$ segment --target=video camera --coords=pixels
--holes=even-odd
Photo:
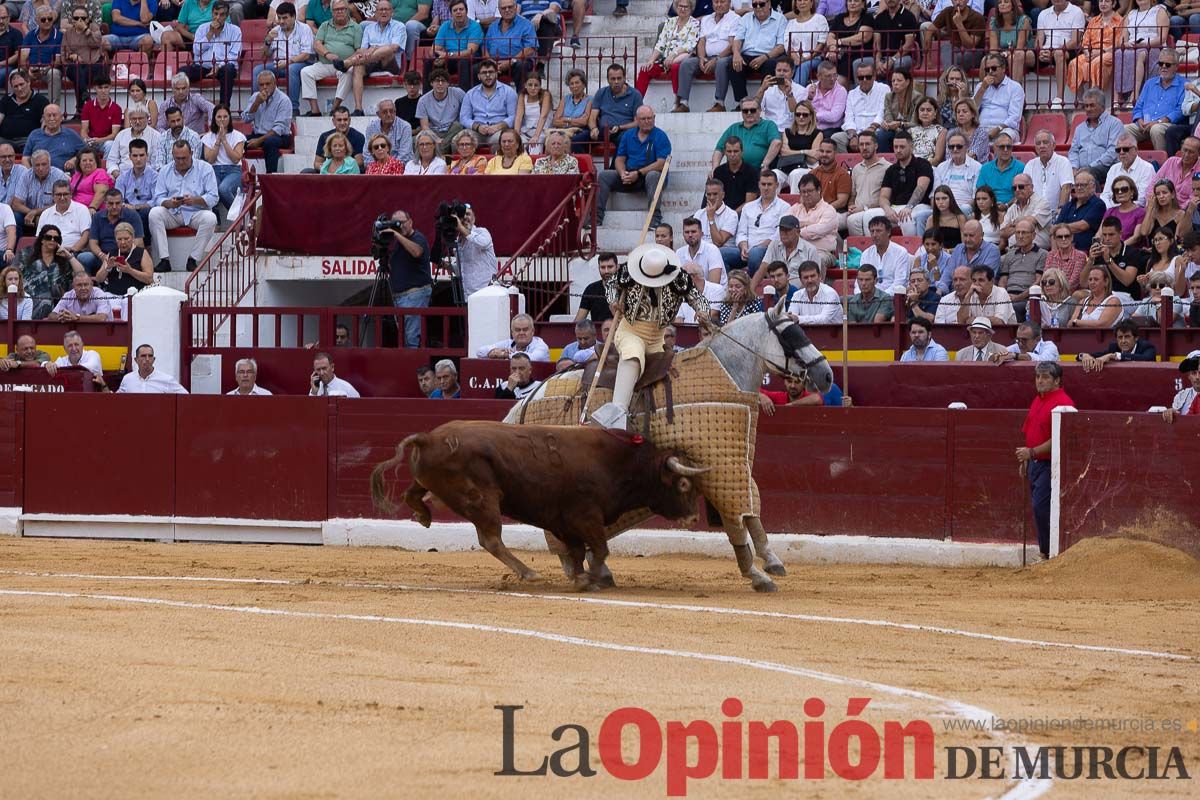
[[[386,270],[387,256],[390,245],[394,237],[385,235],[388,231],[399,233],[401,229],[401,222],[392,219],[388,213],[380,214],[373,223],[371,240],[372,248],[372,256],[380,262],[380,271]]]
[[[435,225],[439,237],[448,241],[456,239],[458,235],[458,220],[464,219],[468,206],[457,198],[449,201],[443,201],[438,207],[435,217]]]

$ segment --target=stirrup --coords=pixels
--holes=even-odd
[[[627,409],[615,403],[609,402],[594,411],[590,418],[594,422],[608,429],[614,429],[623,431],[627,430],[629,416]]]

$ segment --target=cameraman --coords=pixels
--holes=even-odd
[[[461,216],[453,213],[451,215],[457,224],[458,238],[458,253],[462,278],[464,299],[480,289],[487,286],[497,271],[497,258],[490,233],[486,228],[475,225],[476,218],[475,213],[469,204],[463,204],[464,212]]]
[[[414,228],[411,216],[406,211],[398,210],[391,215],[389,224],[377,233],[379,239],[390,239],[387,246],[390,252],[388,281],[393,295],[393,305],[397,308],[429,308],[432,291],[432,277],[430,261],[430,246],[425,236]],[[421,346],[421,318],[417,316],[404,316],[404,338],[406,347],[416,348]]]

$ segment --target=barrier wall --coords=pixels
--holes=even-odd
[[[1193,481],[1200,473],[1200,448],[1195,447],[1200,434],[1200,419],[1185,416],[1168,425],[1159,414],[1118,414],[1099,412],[1083,412],[1061,415],[1060,551],[1087,537],[1120,535],[1147,539],[1175,546],[1200,558],[1200,507]]]

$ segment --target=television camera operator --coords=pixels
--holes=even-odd
[[[396,210],[389,219],[382,216],[374,223],[373,242],[381,272],[386,271],[386,280],[393,296],[393,306],[397,308],[429,308],[433,289],[430,256],[430,246],[426,237],[414,227],[411,215],[403,210]],[[404,317],[404,343],[407,348],[421,347],[421,317],[413,315]]]
[[[451,215],[456,224],[458,257],[463,289],[463,301],[473,293],[487,286],[497,271],[498,263],[491,234],[486,228],[476,225],[476,214],[469,204],[461,204],[459,208],[453,209]]]

